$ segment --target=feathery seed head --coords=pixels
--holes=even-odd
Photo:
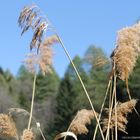
[[[32,73],[38,72],[37,71],[39,67],[43,75],[47,74],[45,73],[49,73],[53,72],[51,70],[52,60],[53,54],[52,45],[54,45],[57,41],[58,43],[58,38],[54,35],[51,36],[47,38],[41,43],[40,48],[38,54],[37,54],[33,52],[31,52],[28,56],[27,54],[27,58],[24,62],[28,70]]]
[[[126,130],[126,124],[128,123],[127,116],[129,112],[130,114],[136,105],[137,101],[137,100],[132,99],[132,100],[122,103],[117,104],[117,126],[118,130],[122,131],[126,133],[127,133]],[[111,116],[110,129],[113,129],[115,126],[115,109],[113,109]],[[108,118],[105,118],[105,120],[104,118],[102,122],[103,126],[103,131],[105,132],[107,130],[108,126],[108,120],[109,122]]]
[[[140,22],[130,27],[123,28],[123,29],[118,32],[118,36],[116,46],[117,46],[113,52],[111,56],[113,62],[113,66],[115,62],[115,67],[117,75],[121,80],[125,80],[128,79],[130,74],[131,74],[136,63],[137,58],[140,52]]]
[[[0,114],[0,136],[3,137],[12,137],[10,138],[15,137],[17,136],[17,130],[15,124],[13,120],[10,116],[11,115],[4,114]]]
[[[23,132],[22,140],[35,140],[35,136],[33,132],[31,131],[33,130],[29,130],[25,129]]]
[[[41,43],[44,39],[44,34],[46,31],[49,25],[47,19],[45,18],[41,15],[39,7],[38,7],[35,5],[32,5],[24,7],[20,14],[18,21],[20,28],[21,26],[22,31],[21,35],[22,35],[28,30],[31,28],[32,28],[34,32],[32,40],[30,44],[30,49],[32,50],[34,48],[39,48]]]
[[[39,8],[35,5],[32,5],[24,7],[20,14],[18,21],[19,25],[20,26],[22,30],[22,34],[28,30],[30,28],[32,28],[34,33],[30,44],[30,50],[32,50],[32,52],[31,53],[27,55],[27,59],[23,62],[25,63],[27,68],[30,72],[34,73],[38,71],[38,69],[39,67],[43,74],[50,73],[51,71],[52,60],[53,52],[51,46],[60,41],[59,40],[57,36],[58,35],[53,35],[46,37],[46,30],[51,26],[48,21],[47,19],[42,16]],[[37,51],[37,54],[34,52]]]
[[[89,110],[83,109],[79,111],[78,110],[77,114],[71,123],[70,127],[70,131],[71,131],[77,135],[78,134],[87,134],[88,132],[88,128],[87,130],[86,125],[91,123],[91,121],[94,117],[94,114],[92,110]]]

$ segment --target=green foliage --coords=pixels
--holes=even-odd
[[[56,116],[54,121],[54,125],[55,129],[53,128],[52,132],[54,130],[56,130],[57,131],[52,133],[55,133],[53,136],[60,132],[66,131],[74,114],[76,111],[76,107],[74,105],[76,95],[74,91],[73,90],[73,84],[70,79],[70,78],[66,73],[64,79],[62,79],[58,92],[58,94],[56,98],[57,103],[56,110]],[[63,125],[64,124],[66,125]]]
[[[91,98],[93,102],[94,107],[99,111],[104,98],[104,97],[106,90],[107,85],[109,78],[109,74],[111,67],[111,66],[107,57],[101,48],[98,48],[93,45],[94,46],[90,46],[87,51],[84,58],[86,66],[91,68],[89,69],[88,70],[88,76],[89,76],[87,88]],[[96,66],[96,61],[98,61],[98,59],[102,60],[106,62],[99,66]]]
[[[18,102],[17,104],[17,97],[18,89],[17,91],[18,83],[16,80],[16,79],[8,70],[4,71],[3,71],[1,67],[0,78],[0,98],[1,96],[0,101],[0,112],[4,112],[8,110],[11,107],[17,106]]]
[[[34,111],[34,115],[41,124],[42,129],[44,129],[44,132],[48,140],[53,139],[55,135],[61,132],[66,131],[75,115],[78,110],[86,108],[87,109],[91,109],[89,103],[77,76],[71,64],[69,64],[64,76],[61,80],[53,68],[52,67],[53,72],[44,76],[40,73],[37,76],[35,98]],[[102,49],[94,46],[90,46],[83,59],[76,55],[73,61],[77,68],[88,92],[96,111],[99,111],[104,98],[109,78],[109,73],[111,69],[111,66],[108,59]],[[17,77],[13,76],[9,71],[5,71],[0,67],[0,95],[1,97],[0,102],[1,112],[2,112],[10,107],[20,107],[25,109],[29,112],[30,111],[31,95],[32,91],[33,75],[27,71],[25,67],[21,66],[18,73]],[[140,88],[139,86],[140,80],[140,58],[139,58],[136,66],[133,73],[130,77],[129,82],[129,86],[132,98],[140,98],[139,92]],[[118,80],[117,89],[117,97],[119,101],[124,101],[128,100],[128,95],[127,95],[125,82],[120,81],[122,80],[116,79]],[[88,140],[92,139],[92,138],[96,123],[94,119],[89,127],[89,132],[87,136],[83,135],[79,135],[77,139],[82,140],[88,138]],[[96,62],[99,58],[104,59],[106,63],[98,67],[96,66]],[[129,123],[128,127],[130,130],[133,125]],[[98,134],[96,139],[100,139],[100,135]],[[139,104],[138,106],[138,112],[139,110]]]
[[[43,100],[45,101],[48,96],[53,96],[55,97],[57,93],[59,85],[59,78],[54,69],[52,67],[52,73],[49,73],[45,75],[45,76],[40,73],[37,75],[36,90],[36,92],[35,101],[40,102],[44,101]]]
[[[31,95],[32,91],[33,75],[30,73],[28,71],[25,67],[26,66],[22,65],[19,70],[18,72],[17,79],[19,83],[19,89],[18,98],[18,102],[22,108],[29,110],[30,104]]]

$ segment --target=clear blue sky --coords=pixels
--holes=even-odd
[[[48,17],[53,24],[56,28],[64,43],[72,57],[73,57],[77,54],[82,57],[89,46],[89,45],[94,44],[103,48],[108,55],[109,55],[115,46],[116,35],[117,31],[123,27],[131,25],[139,19],[140,15],[140,0],[68,0],[33,0],[1,0],[0,3],[0,65],[5,69],[9,68],[13,75],[17,73],[18,69],[22,62],[26,53],[29,52],[29,42],[31,38],[31,35],[27,33],[23,35],[23,37],[20,36],[21,30],[18,28],[17,21],[19,13],[24,6],[33,2],[37,4]],[[62,49],[55,47],[54,66],[59,75],[62,76],[69,62],[64,54]]]

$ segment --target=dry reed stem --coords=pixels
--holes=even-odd
[[[115,94],[114,101],[115,99],[114,104],[115,104],[114,108],[114,112],[115,116],[114,115],[115,121],[115,139],[118,140],[117,126],[117,122],[119,122],[117,119],[118,114],[117,113],[117,99],[116,95],[117,97],[116,93],[116,89],[115,90]],[[116,75],[114,78],[114,86],[116,87]]]
[[[30,49],[34,48],[38,50],[38,47],[39,49],[41,44],[39,43],[44,41],[41,41],[45,38],[43,38],[44,36],[42,35],[46,32],[45,31],[49,29],[49,27],[51,27],[51,31],[53,31],[56,36],[57,36],[60,43],[71,63],[81,84],[86,95],[88,99],[90,104],[93,111],[98,124],[99,124],[99,128],[103,139],[104,139],[104,137],[100,124],[96,115],[96,113],[90,98],[88,93],[82,80],[77,69],[74,64],[71,58],[64,45],[60,38],[57,34],[54,28],[54,27],[51,26],[49,20],[48,22],[45,17],[45,21],[44,18],[42,16],[39,16],[38,17],[34,23],[34,24],[31,25],[35,25],[35,23],[38,23],[37,27],[34,28],[36,29],[32,28],[35,30],[34,34],[30,47]],[[27,11],[26,10],[27,9],[28,9],[27,12],[30,8],[31,10],[31,6],[27,7],[25,7],[25,10],[24,9],[22,11],[20,14],[19,21],[18,20],[19,24],[19,25],[22,29],[26,24],[26,21],[24,25],[24,19],[26,19],[28,17],[28,13],[27,16],[26,13],[25,15],[23,11]],[[40,30],[38,27],[44,22],[46,22],[46,27],[45,25],[42,29],[42,26]],[[22,14],[26,16],[25,17],[26,18],[22,18],[21,14],[22,16]],[[35,8],[35,9],[39,9],[36,5]],[[39,19],[40,17],[41,17],[40,22]],[[31,11],[35,11],[34,9]],[[39,36],[38,34],[39,32]],[[39,23],[38,22],[39,20]]]
[[[113,52],[111,56],[113,61],[114,63],[115,61],[116,69],[116,73],[118,77],[122,80],[124,80],[128,79],[130,74],[131,74],[136,63],[136,61],[140,51],[140,46],[139,48],[140,42],[140,22],[130,27],[123,28],[123,29],[118,32],[118,36],[116,46],[117,46],[115,50]]]
[[[40,126],[40,123],[38,122],[36,122],[37,129],[38,129],[43,139],[43,140],[47,140],[46,139]]]
[[[101,107],[99,117],[99,121],[100,121],[102,113],[105,103],[105,101],[106,101],[109,90],[112,86],[111,87],[112,83],[112,78],[110,78],[107,88],[103,102]],[[93,139],[94,140],[96,139],[96,136],[98,128],[99,125],[97,123],[95,129]]]
[[[132,99],[132,100],[122,103],[117,104],[116,108],[117,110],[117,126],[118,130],[122,131],[126,133],[127,133],[126,130],[126,124],[128,123],[127,118],[128,113],[131,113],[134,108],[135,104],[136,106],[137,100]],[[111,118],[110,127],[108,128],[113,129],[115,126],[115,112],[114,108],[111,115]],[[102,123],[103,123],[103,131],[105,132],[107,130],[108,126],[108,118],[105,118]]]
[[[116,77],[114,69],[115,69],[115,64],[113,68],[114,76],[114,82],[112,86],[113,88],[113,92],[111,93],[110,94],[109,106],[108,117],[107,127],[106,138],[105,137],[106,140],[109,139],[109,135],[110,131],[109,131],[111,119],[111,116],[113,108],[113,105],[114,101],[113,103],[116,92]],[[112,91],[111,89],[110,91]]]
[[[31,129],[29,130],[25,129],[23,132],[22,140],[35,140],[35,136]]]
[[[35,95],[36,85],[37,76],[38,75],[34,74],[33,86],[32,93],[32,97],[30,110],[30,114],[28,124],[28,130],[30,130],[32,120],[33,116],[33,112],[34,102]]]
[[[17,131],[16,126],[11,116],[6,114],[0,114],[0,136],[3,137],[10,137],[8,138],[12,137],[10,138],[14,137],[17,137]]]
[[[77,114],[71,124],[69,130],[76,134],[76,135],[81,134],[87,134],[88,133],[88,129],[86,127],[87,124],[91,124],[91,120],[94,118],[95,118],[93,111],[91,110],[81,109],[83,110],[78,111]]]
[[[54,31],[54,32],[57,36],[60,43],[63,49],[71,64],[77,76],[82,87],[87,98],[92,109],[96,120],[99,126],[99,129],[103,140],[104,140],[104,137],[102,129],[100,125],[99,119],[98,118],[94,107],[91,100],[87,90],[79,73],[75,65],[72,60],[72,59],[67,50],[65,47],[65,46],[58,34],[57,34],[55,30]]]
[[[63,138],[64,136],[64,138],[68,136],[73,138],[74,140],[78,140],[76,135],[72,132],[66,131],[68,132],[63,132],[55,136],[54,140],[58,140]]]

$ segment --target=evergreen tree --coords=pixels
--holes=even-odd
[[[36,95],[35,99],[37,102],[41,102],[45,101],[48,96],[50,96],[55,97],[57,93],[59,85],[59,78],[57,74],[53,68],[52,69],[52,73],[49,73],[44,76],[41,72],[37,75],[36,90]]]
[[[56,100],[56,94],[57,94],[60,82],[59,78],[57,74],[53,68],[52,69],[52,73],[49,73],[45,75],[45,76],[40,73],[37,75],[36,88],[35,97],[34,112],[34,116],[39,120],[42,125],[42,129],[43,128],[47,126],[48,128],[48,123],[53,120],[54,116]]]
[[[7,72],[8,71],[3,71],[1,67],[0,78],[0,112],[4,112],[8,110],[10,108],[17,106],[16,99],[17,87],[16,89],[17,86],[16,79],[11,75],[9,71]],[[14,87],[15,85],[16,87]]]
[[[80,109],[80,102],[82,101],[77,100],[78,96],[82,93],[78,93],[81,92],[81,86],[77,77],[75,73],[75,72],[70,64],[67,69],[65,73],[64,78],[61,80],[59,88],[56,99],[56,115],[53,126],[48,131],[48,133],[52,133],[51,134],[50,140],[51,139],[58,133],[61,132],[66,131],[70,124],[70,123],[72,120],[77,111]],[[76,56],[73,60],[73,61],[77,68],[80,73],[80,74],[84,73],[82,66],[82,62],[79,56]]]
[[[52,73],[50,74],[45,75],[45,76],[41,74],[41,72],[37,74],[36,88],[35,93],[35,98],[33,115],[41,124],[42,129],[47,125],[51,118],[52,120],[54,116],[55,100],[59,85],[59,78],[54,69],[52,67]],[[27,69],[23,66],[21,66],[18,73],[18,78],[17,78],[20,83],[19,101],[18,99],[18,101],[21,107],[25,109],[29,112],[30,111],[31,99],[33,79],[33,75],[27,71]]]
[[[98,48],[93,45],[89,47],[85,54],[84,61],[85,59],[85,65],[89,68],[88,71],[89,78],[88,89],[90,96],[92,100],[93,104],[97,111],[99,111],[105,95],[106,89],[108,83],[109,77],[109,73],[111,69],[111,66],[107,57],[104,52],[101,48]],[[99,65],[97,64],[100,63]]]
[[[69,75],[70,79],[74,86],[73,87],[74,92],[76,93],[75,100],[74,104],[76,105],[78,109],[82,109],[85,108],[90,107],[89,103],[86,96],[82,86],[72,66],[70,65],[69,65],[66,71],[67,74]],[[74,57],[73,61],[78,71],[85,86],[87,87],[89,79],[89,78],[84,68],[84,62],[78,55]]]
[[[56,110],[56,114],[52,130],[49,131],[52,131],[52,137],[54,137],[57,133],[61,132],[66,131],[73,117],[73,116],[76,112],[77,111],[76,106],[73,105],[73,104],[75,101],[76,94],[75,93],[73,90],[73,82],[72,84],[70,78],[68,74],[65,74],[65,76],[61,81],[57,97],[56,98],[57,103]]]
[[[19,83],[19,89],[18,98],[18,102],[22,108],[23,108],[29,111],[30,107],[31,97],[32,91],[33,75],[30,73],[28,71],[23,64],[19,69],[17,77],[17,79]]]

